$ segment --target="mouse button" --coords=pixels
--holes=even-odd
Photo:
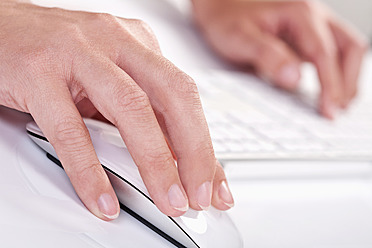
[[[197,219],[200,213],[201,212],[191,209],[190,209],[184,213],[181,217],[196,219]]]
[[[197,248],[194,243],[176,223],[171,220],[171,218],[163,214],[150,199],[139,192],[136,188],[122,180],[114,174],[108,171],[108,176],[112,184],[120,202],[122,204],[132,211],[138,215],[142,219],[138,219],[142,222],[144,220],[150,223],[154,226],[174,239],[182,244],[186,247]]]
[[[112,147],[122,151],[118,153],[114,153],[116,158],[108,156],[111,158],[109,160],[99,156],[100,161],[106,168],[110,170],[116,174],[120,177],[127,181],[137,188],[146,195],[149,196],[149,194],[142,180],[137,167],[134,163],[130,156],[128,151],[125,149],[120,149],[116,147]]]
[[[84,119],[84,121],[91,135],[94,134],[94,136],[97,136],[104,141],[108,143],[119,147],[123,147],[126,148],[126,146],[124,142],[121,137],[120,133],[116,127],[109,124],[90,119]]]
[[[88,128],[96,131],[111,132],[115,133],[119,133],[117,129],[114,125],[104,122],[93,119],[87,118],[83,118],[85,124]]]
[[[94,119],[88,118],[83,118],[83,120],[87,128],[97,131],[102,130],[107,130],[116,129],[113,125],[100,121]]]
[[[53,157],[57,158],[56,152],[55,151],[53,147],[48,141],[35,137],[31,135],[29,137],[43,150],[48,153],[52,155]]]
[[[84,122],[89,131],[100,131],[102,128],[97,125],[94,121],[90,119],[85,119],[84,117]]]
[[[101,163],[105,164],[106,165],[111,169],[115,171],[122,172],[126,174],[135,175],[135,176],[139,175],[139,172],[137,167],[127,149],[123,148],[119,148],[115,146],[111,145],[103,147],[100,147],[98,143],[96,147],[103,148],[105,149],[96,149],[97,155]]]
[[[208,219],[219,220],[225,218],[226,214],[225,212],[215,209],[217,208],[211,207],[208,211],[204,211],[204,213]]]
[[[44,137],[44,135],[40,129],[34,121],[27,123],[26,126],[26,130],[30,131],[31,132],[40,136]]]
[[[203,212],[196,211],[191,209],[189,209],[185,214],[177,218],[180,225],[185,227],[190,230],[198,234],[202,234],[206,232],[207,230],[207,221]]]
[[[108,140],[107,141],[103,135],[103,134],[105,131],[105,126],[102,125],[102,123],[100,123],[94,120],[90,119],[84,119],[85,124],[88,130],[93,143],[104,143],[101,141],[105,141],[109,143],[109,144],[113,143]]]
[[[126,172],[122,172],[122,171],[118,173],[121,177],[127,181],[140,191],[146,196],[150,198],[150,195],[139,174],[140,173],[132,171],[129,174],[127,169]]]
[[[205,238],[200,240],[198,239],[201,244],[204,242],[208,241],[208,246],[217,248],[221,247],[234,247],[238,248],[243,247],[243,241],[241,236],[238,230],[232,220],[226,212],[218,210],[212,207],[209,210],[204,212],[205,216],[207,220],[208,229],[206,233],[204,234]]]
[[[118,147],[126,148],[126,146],[119,132],[112,132],[104,131],[100,133],[102,139],[107,142]]]

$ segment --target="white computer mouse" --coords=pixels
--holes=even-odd
[[[169,217],[160,212],[151,199],[147,190],[140,176],[139,172],[118,131],[114,126],[98,121],[90,119],[83,119],[88,129],[95,149],[98,157],[110,180],[117,195],[122,209],[127,212],[177,247],[193,247],[203,248],[207,247],[220,248],[224,248],[228,247],[235,248],[243,247],[242,239],[236,227],[226,212],[217,210],[212,207],[207,211],[197,211],[190,209],[181,217]],[[27,132],[33,141],[46,151],[49,158],[57,164],[61,166],[53,147],[48,141],[38,127],[35,122],[31,122],[26,125]]]

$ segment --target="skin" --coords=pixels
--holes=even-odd
[[[178,216],[184,213],[189,206],[195,210],[207,209],[211,204],[222,211],[228,209],[235,203],[226,185],[226,178],[221,166],[215,157],[206,121],[202,109],[197,88],[193,80],[162,56],[156,39],[148,26],[140,20],[118,18],[111,15],[72,11],[55,8],[46,8],[14,1],[0,1],[1,50],[2,58],[0,64],[0,104],[23,112],[30,113],[54,148],[80,199],[93,214],[102,219],[109,220],[116,218],[119,212],[118,201],[110,183],[96,156],[88,131],[82,120],[82,116],[92,117],[108,121],[117,127],[139,169],[142,178],[157,207],[165,214],[171,216]],[[177,168],[172,153],[177,159]]]
[[[95,154],[87,129],[82,120],[82,116],[91,117],[110,122],[118,128],[139,170],[147,189],[158,208],[167,215],[180,216],[190,207],[197,210],[207,209],[211,204],[220,210],[227,210],[234,204],[222,167],[216,160],[196,86],[193,80],[162,56],[156,39],[147,25],[139,20],[118,18],[107,14],[98,14],[45,8],[9,0],[1,0],[0,5],[0,52],[2,56],[0,64],[0,104],[21,111],[31,114],[56,151],[78,195],[87,208],[98,217],[107,220],[116,218],[119,211],[118,202],[111,185]],[[307,2],[266,2],[215,0],[194,0],[195,19],[209,43],[223,57],[239,65],[251,65],[260,73],[278,85],[290,89],[296,87],[299,77],[299,65],[302,60],[311,61],[317,66],[322,88],[320,99],[320,112],[329,118],[333,117],[335,109],[347,106],[356,93],[358,72],[366,46],[363,38],[352,29],[346,26],[323,6]]]
[[[193,0],[195,20],[209,44],[221,56],[231,62],[243,67],[252,66],[257,73],[280,87],[290,90],[297,88],[300,77],[300,65],[302,61],[308,61],[313,63],[317,69],[321,87],[321,92],[319,98],[319,110],[322,115],[333,120],[338,110],[347,108],[357,93],[358,76],[362,61],[368,47],[365,38],[354,29],[331,12],[328,8],[316,1],[260,1],[238,0]]]

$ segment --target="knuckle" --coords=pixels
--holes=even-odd
[[[136,38],[141,41],[144,45],[148,46],[151,49],[156,51],[160,53],[160,47],[158,43],[157,39],[153,31],[149,25],[145,22],[141,20],[137,19],[130,19],[131,26],[136,30]]]
[[[196,146],[195,147],[194,153],[199,157],[205,161],[215,161],[215,155],[213,147],[211,142],[203,142]]]
[[[100,176],[104,176],[103,171],[100,167],[102,165],[94,163],[88,164],[86,162],[84,163],[80,163],[80,164],[68,169],[69,170],[65,172],[70,174],[69,175],[73,174],[79,181],[86,181],[93,177],[94,178],[96,178]]]
[[[336,45],[329,45],[325,44],[320,40],[322,39],[317,39],[317,42],[312,43],[307,46],[305,50],[307,50],[305,52],[312,61],[329,61],[333,60],[337,57],[337,53],[338,54]]]
[[[334,59],[337,55],[337,49],[335,45],[331,45],[327,46],[325,44],[321,43],[317,44],[315,47],[316,51],[317,50],[321,57],[328,59]],[[313,51],[314,53],[312,54],[316,54],[315,51]]]
[[[269,39],[264,41],[259,45],[257,45],[257,48],[253,54],[254,61],[254,65],[257,69],[259,71],[268,76],[273,76],[278,68],[280,68],[284,63],[288,63],[288,61],[292,61],[296,60],[296,59],[284,44],[275,40]]]
[[[6,87],[2,89],[0,89],[0,103],[1,105],[11,107],[22,111],[29,112],[29,103],[32,102],[32,97],[29,91],[25,90],[26,88],[27,90],[27,85],[22,84],[22,87],[19,88],[17,87],[10,88]]]
[[[54,129],[54,141],[60,146],[64,149],[70,152],[79,152],[86,149],[89,144],[87,137],[88,133],[86,129],[80,122],[71,119],[66,118],[66,119],[61,121],[57,123]]]
[[[132,26],[135,28],[139,29],[149,34],[153,34],[153,31],[151,27],[144,21],[140,19],[126,19],[127,22]]]
[[[144,160],[143,162],[146,168],[153,174],[166,174],[167,171],[169,171],[170,166],[173,166],[174,162],[173,158],[169,152],[168,150],[163,147],[159,147],[157,148],[153,148],[146,151],[145,152]]]
[[[117,106],[119,112],[127,113],[130,112],[146,112],[146,111],[151,109],[151,106],[150,101],[148,97],[145,92],[138,87],[136,86],[130,86],[126,88],[121,87],[118,89],[113,92],[115,92],[114,101],[115,106]]]
[[[277,43],[268,44],[270,40],[264,40],[261,44],[257,45],[255,54],[254,55],[255,60],[259,62],[260,61],[271,61],[278,58],[279,52],[282,47],[278,47]]]
[[[179,84],[178,83],[179,89],[187,96],[191,96],[189,97],[195,98],[196,96],[199,97],[198,94],[198,89],[196,84],[194,80],[189,76],[184,73],[180,72],[178,76]]]
[[[205,135],[201,137],[198,138],[202,138],[201,139],[193,144],[192,149],[187,151],[188,152],[179,155],[178,158],[180,160],[188,159],[189,154],[192,154],[193,157],[198,159],[200,161],[213,162],[211,163],[205,163],[207,164],[213,166],[211,167],[217,166],[215,154],[211,139],[210,138],[208,131],[207,131]]]
[[[62,30],[63,33],[59,36],[56,38],[65,37],[71,37],[71,42],[77,43],[83,43],[85,46],[87,42],[87,40],[81,28],[78,24],[74,23],[72,24],[66,25],[65,29]],[[56,43],[58,42],[57,40]],[[70,46],[73,47],[75,46]],[[78,46],[81,47],[83,46]]]
[[[156,40],[155,35],[151,27],[145,22],[141,20],[140,21],[139,19],[140,23],[139,25],[142,30],[143,31],[149,35],[149,37],[155,40]]]
[[[197,86],[194,80],[188,75],[169,63],[166,63],[164,66],[166,71],[169,73],[168,76],[168,86],[176,93],[181,96],[189,98],[189,97],[194,98],[196,97],[199,98],[199,94]]]
[[[353,38],[355,39],[350,39],[350,40],[345,49],[349,51],[347,52],[354,54],[359,57],[363,57],[369,49],[369,45],[367,41],[364,36],[360,36],[358,37]]]
[[[107,35],[112,37],[113,38],[119,34],[122,36],[127,38],[130,37],[129,32],[123,27],[121,22],[119,18],[110,14],[106,13],[94,13],[92,18],[93,24],[95,27],[99,27],[103,35],[107,36]]]
[[[100,22],[108,23],[109,24],[116,23],[118,22],[116,17],[110,14],[106,13],[95,13],[94,15],[96,19]]]
[[[131,19],[130,22],[135,26],[147,31],[150,31],[151,33],[151,29],[149,25],[144,21],[140,19]]]
[[[167,61],[165,61],[162,67],[167,73],[163,81],[162,89],[167,97],[165,97],[159,101],[157,106],[157,110],[163,113],[165,113],[171,110],[170,107],[171,106],[182,109],[182,111],[194,111],[201,108],[201,103],[198,89],[197,85],[193,79],[185,73],[178,69],[174,65]]]

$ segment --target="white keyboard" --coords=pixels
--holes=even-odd
[[[199,73],[193,76],[197,81],[217,158],[222,161],[254,159],[294,159],[367,160],[372,161],[372,103],[371,98],[361,96],[353,104],[346,113],[342,113],[334,121],[330,121],[320,116],[317,112],[317,85],[314,73],[311,68],[307,68],[305,78],[313,83],[305,83],[298,92],[290,93],[280,90],[249,75],[237,72],[231,72],[213,71],[209,73]]]

